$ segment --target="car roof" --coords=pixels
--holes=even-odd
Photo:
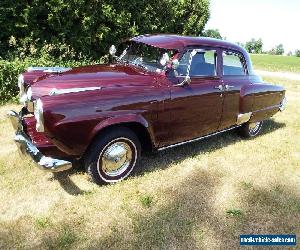
[[[200,37],[184,36],[169,34],[158,34],[152,35],[146,34],[148,35],[142,35],[132,38],[131,40],[136,42],[145,43],[145,44],[160,48],[181,50],[188,46],[201,46],[218,47],[234,49],[240,51],[244,51],[243,48],[233,43],[226,41],[212,38],[204,37]]]

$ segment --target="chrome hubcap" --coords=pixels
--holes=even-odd
[[[253,134],[257,133],[260,127],[261,122],[258,122],[254,123],[250,123],[249,126],[250,133]]]
[[[132,150],[130,146],[130,145],[125,142],[115,142],[105,149],[105,150],[102,157],[102,169],[105,174],[109,176],[117,176],[121,174],[129,167],[132,160],[133,154]]]

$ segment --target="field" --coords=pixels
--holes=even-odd
[[[12,141],[13,131],[5,117],[5,112],[14,105],[0,106],[0,249],[76,249],[80,248],[97,249],[196,249],[235,249],[239,247],[239,235],[251,233],[259,234],[272,233],[286,234],[293,233],[300,235],[300,109],[300,82],[268,78],[268,82],[279,82],[287,88],[288,107],[286,111],[265,122],[264,128],[260,136],[251,140],[243,140],[232,131],[212,138],[147,156],[142,161],[136,175],[116,185],[98,186],[90,182],[84,171],[71,171],[60,174],[45,173],[39,170],[28,161],[21,160]]]
[[[263,54],[251,54],[251,59],[253,63],[255,69],[270,71],[291,72],[300,73],[300,57],[290,56],[271,55]]]

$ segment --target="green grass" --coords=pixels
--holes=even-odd
[[[235,217],[242,216],[243,215],[243,211],[242,211],[239,209],[230,209],[226,211],[226,214],[229,216]]]
[[[153,201],[153,197],[148,195],[144,195],[140,197],[140,201],[143,206],[146,207],[150,207],[152,205]]]
[[[37,227],[37,228],[42,229],[44,229],[50,226],[51,226],[51,222],[50,222],[49,218],[45,217],[39,217],[41,218],[36,218],[35,223]]]
[[[12,141],[13,131],[9,123],[5,118],[5,111],[14,107],[9,105],[0,107],[0,249],[190,249],[237,249],[239,245],[239,234],[258,234],[275,233],[300,235],[300,178],[299,174],[300,160],[300,82],[271,78],[265,78],[270,82],[279,82],[287,88],[288,105],[286,111],[265,122],[261,135],[251,140],[243,140],[233,132],[226,133],[198,142],[150,155],[143,159],[136,174],[123,182],[112,185],[98,186],[90,182],[85,172],[72,170],[63,174],[53,174],[40,171],[31,163],[20,158]]]
[[[263,54],[251,54],[251,59],[255,70],[256,69],[270,71],[291,72],[300,73],[300,57],[290,56],[271,55]]]

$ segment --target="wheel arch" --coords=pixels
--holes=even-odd
[[[154,136],[150,127],[147,121],[143,117],[137,116],[129,116],[120,118],[121,117],[110,118],[98,124],[93,130],[89,139],[89,144],[85,151],[86,152],[91,144],[93,143],[95,139],[99,137],[103,134],[113,129],[117,129],[123,127],[130,129],[134,133],[135,133],[139,140],[142,148],[142,152],[152,151],[155,146]]]

